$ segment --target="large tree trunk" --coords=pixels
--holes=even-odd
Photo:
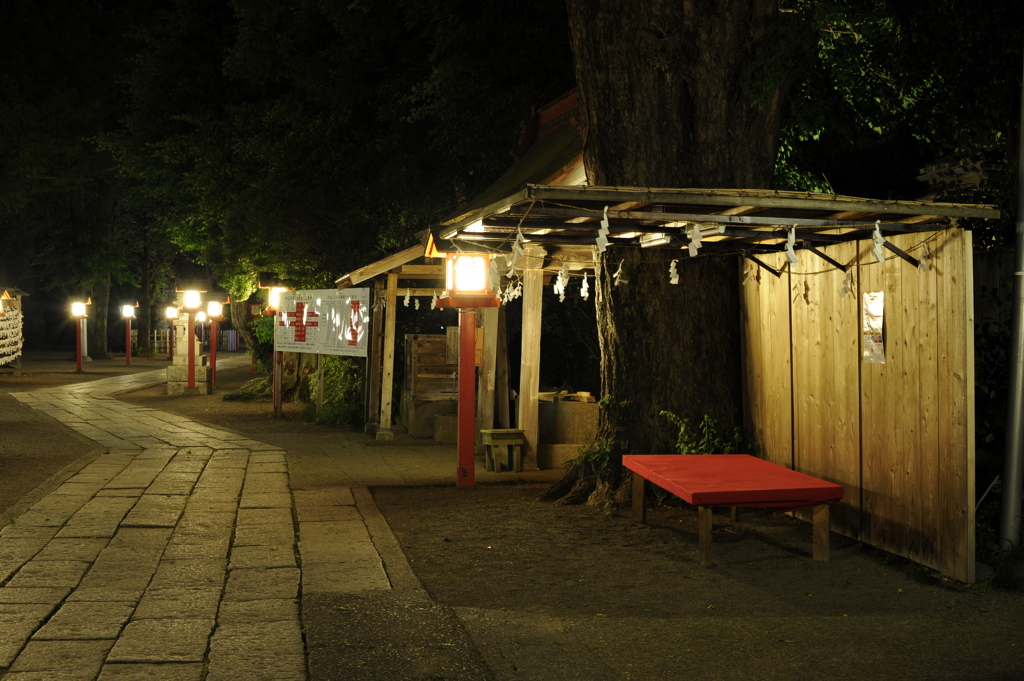
[[[761,101],[753,103],[747,75],[757,53],[772,44],[779,30],[775,0],[706,0],[649,2],[638,0],[567,0],[580,99],[585,165],[591,185],[664,187],[761,188],[769,185],[776,153],[781,107],[791,80],[782,77],[776,86],[760,89]],[[675,430],[658,412],[669,409],[697,425],[706,413],[717,419],[723,430],[741,424],[740,321],[737,258],[706,256],[689,259],[686,252],[612,247],[600,257],[596,307],[601,348],[602,391],[608,404],[602,411],[600,434],[610,447],[609,465],[597,485],[596,501],[608,501],[618,485],[622,453],[667,453]],[[669,260],[678,258],[679,286],[668,284]],[[611,277],[621,262],[627,282],[614,287]]]

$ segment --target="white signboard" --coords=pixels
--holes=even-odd
[[[332,289],[281,292],[279,310],[276,317],[275,340],[278,351],[285,351],[366,357],[368,353],[370,316],[370,288],[336,290]]]

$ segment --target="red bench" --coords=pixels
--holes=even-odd
[[[843,487],[748,455],[731,455],[627,455],[623,457],[623,465],[633,473],[633,513],[635,521],[644,522],[646,513],[645,494],[645,480],[656,485],[698,507],[700,562],[705,568],[710,562],[712,508],[717,506],[734,507],[768,507],[786,511],[813,506],[813,560],[827,561],[829,557],[829,504],[843,499]]]

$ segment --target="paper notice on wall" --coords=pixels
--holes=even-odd
[[[884,292],[864,292],[863,297],[862,325],[863,341],[863,361],[867,363],[885,363],[884,346]]]

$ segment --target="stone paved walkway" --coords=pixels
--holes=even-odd
[[[114,395],[165,381],[162,370],[13,395],[94,441],[107,450],[0,531],[0,670],[4,681],[112,681],[116,679],[152,679],[159,681],[299,680],[308,678],[298,597],[303,593],[362,591],[392,588],[370,534],[377,512],[366,490],[334,489],[291,493],[285,451],[231,432],[198,424],[184,417],[122,403]]]

